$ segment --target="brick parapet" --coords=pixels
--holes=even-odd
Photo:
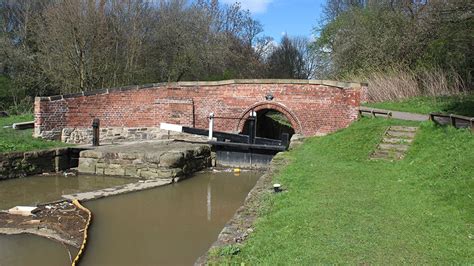
[[[364,84],[306,80],[232,80],[213,82],[186,82],[132,86],[65,95],[35,98],[35,136],[60,139],[62,128],[89,127],[93,118],[100,118],[102,127],[158,127],[161,122],[173,123],[201,128],[208,128],[208,115],[212,112],[221,117],[241,118],[241,120],[223,119],[215,119],[215,130],[234,132],[241,130],[240,126],[252,108],[270,108],[282,112],[291,122],[296,132],[306,136],[326,134],[347,126],[356,119],[361,98],[361,88]],[[265,99],[268,94],[272,94],[273,100]]]

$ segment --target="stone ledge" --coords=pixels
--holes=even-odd
[[[151,180],[141,181],[138,182],[110,188],[89,192],[80,193],[67,195],[63,195],[62,198],[69,200],[73,200],[76,199],[80,201],[85,201],[97,199],[105,197],[117,195],[122,194],[154,188],[161,186],[168,185],[173,183],[173,179],[159,179],[155,180]]]

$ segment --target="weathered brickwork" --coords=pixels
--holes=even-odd
[[[326,134],[348,126],[353,121],[357,118],[363,84],[353,83],[342,83],[330,81],[286,80],[234,80],[215,82],[185,82],[165,84],[156,84],[103,90],[70,95],[35,98],[35,135],[39,137],[61,139],[61,133],[64,128],[73,128],[85,129],[90,127],[93,118],[100,118],[101,128],[120,128],[159,127],[160,123],[164,122],[204,128],[208,128],[208,117],[211,112],[220,117],[230,117],[239,119],[215,119],[215,130],[231,132],[239,132],[251,110],[273,109],[282,112],[289,120],[296,132],[305,136]],[[273,95],[273,100],[266,99],[266,95]]]

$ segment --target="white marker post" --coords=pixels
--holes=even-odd
[[[209,118],[209,134],[208,139],[211,140],[212,140],[213,136],[213,133],[214,113],[210,113]]]

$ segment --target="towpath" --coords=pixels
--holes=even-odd
[[[419,114],[415,113],[403,112],[390,110],[375,108],[360,106],[359,110],[369,111],[373,110],[376,111],[387,112],[391,112],[392,114],[392,118],[396,119],[414,121],[425,121],[429,120],[429,115]]]

